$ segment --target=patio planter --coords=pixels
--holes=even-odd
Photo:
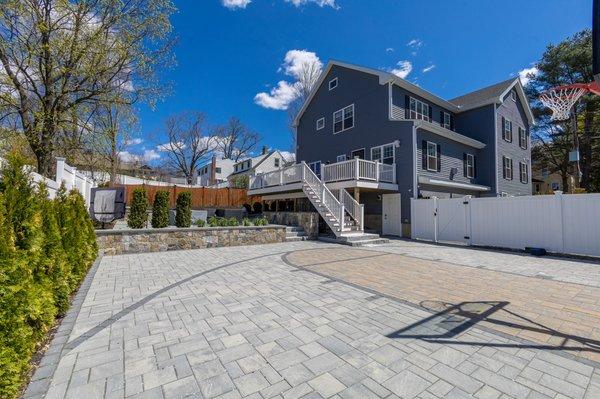
[[[285,226],[275,225],[262,226],[210,227],[172,228],[124,230],[97,230],[96,234],[100,255],[113,255],[150,252],[157,252],[217,247],[263,244],[285,242]]]

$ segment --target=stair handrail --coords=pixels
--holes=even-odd
[[[364,205],[356,201],[353,196],[348,193],[348,191],[343,188],[340,188],[340,196],[339,200],[344,206],[346,212],[358,223],[359,230],[364,231]]]
[[[345,214],[344,206],[328,188],[325,184],[308,166],[305,162],[302,162],[303,167],[302,176],[304,182],[310,186],[314,193],[318,196],[322,203],[339,223],[339,228],[340,232],[344,232],[344,212]]]

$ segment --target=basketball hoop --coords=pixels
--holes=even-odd
[[[551,120],[557,121],[569,119],[572,108],[583,95],[589,92],[596,94],[600,94],[600,86],[594,82],[587,84],[575,84],[556,87],[545,92],[540,95],[540,100],[544,105],[552,110]]]

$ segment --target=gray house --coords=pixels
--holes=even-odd
[[[479,196],[514,196],[531,194],[531,172],[530,129],[534,119],[522,86],[517,77],[450,100],[443,99],[390,73],[332,60],[327,66],[295,120],[297,135],[296,159],[307,167],[337,199],[346,214],[349,208],[361,207],[353,218],[364,229],[371,229],[388,234],[408,235],[410,231],[410,200],[414,198]],[[263,195],[263,199],[302,194],[323,214],[333,215],[338,219],[329,225],[343,236],[345,224],[336,204],[322,205],[327,199],[320,186],[306,187],[306,173],[299,169],[289,172],[295,177],[281,178],[278,185],[273,176],[260,176],[251,188],[251,193]],[[356,202],[349,201],[348,193]]]

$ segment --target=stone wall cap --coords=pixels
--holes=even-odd
[[[288,226],[274,224],[270,224],[265,226],[234,226],[212,227],[200,227],[180,228],[176,227],[158,228],[136,229],[117,229],[95,230],[96,236],[125,235],[154,234],[168,233],[185,232],[207,231],[222,230],[251,230],[274,229],[284,229]]]

